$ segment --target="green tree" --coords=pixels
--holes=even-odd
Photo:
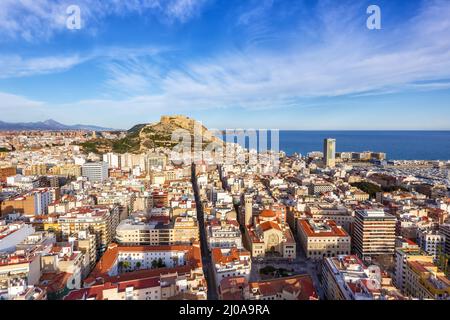
[[[137,270],[138,268],[138,271],[141,267],[141,262],[137,261],[139,262],[136,262],[135,266]]]
[[[131,263],[128,261],[123,261],[122,266],[122,270],[123,270],[127,271],[130,267],[131,269]]]
[[[444,250],[443,250],[442,246],[438,246],[437,251],[437,264],[440,270],[441,269],[447,276],[448,272],[448,267],[450,255],[445,254]]]
[[[160,257],[157,262],[157,264],[158,268],[162,268],[166,266],[162,259]]]
[[[270,265],[268,265],[260,269],[260,274],[262,274],[267,275],[275,272],[276,270],[276,268]]]
[[[355,187],[361,190],[366,193],[368,193],[371,198],[373,198],[375,197],[377,192],[379,192],[383,191],[382,188],[375,184],[368,182],[364,181],[366,182],[362,182],[352,183],[351,186]]]

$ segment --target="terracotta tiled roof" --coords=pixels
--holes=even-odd
[[[276,215],[274,211],[270,210],[263,210],[260,214],[259,216],[262,217],[267,218],[272,217],[276,217]]]
[[[289,292],[297,296],[297,300],[306,300],[317,299],[317,294],[312,281],[311,277],[308,275],[297,275],[297,276],[275,279],[265,281],[253,282],[249,283],[250,291],[251,293],[255,288],[262,296],[270,296],[275,295],[284,291]]]
[[[108,248],[99,261],[85,282],[89,283],[95,281],[96,278],[100,277],[104,278],[109,277],[108,273],[114,265],[118,257],[119,252],[139,252],[162,251],[186,251],[185,259],[187,263],[186,267],[190,269],[200,267],[202,266],[200,249],[199,245],[185,246],[181,245],[163,246],[120,246],[114,243],[109,245]],[[176,268],[163,268],[169,270],[174,270],[178,268],[182,269],[182,267],[178,267]],[[147,270],[151,272],[156,270]],[[161,269],[157,272],[161,273]],[[124,274],[120,276],[126,275]]]
[[[240,256],[250,256],[250,252],[243,250],[239,250],[236,248],[231,248],[231,249],[228,255],[223,254],[221,249],[219,248],[213,248],[211,254],[212,252],[212,259],[215,264],[224,264],[235,261],[239,261],[240,260]]]
[[[348,236],[348,235],[343,228],[339,228],[336,223],[332,220],[322,221],[331,229],[328,231],[315,232],[308,220],[299,220],[300,227],[301,227],[308,237],[328,237],[332,236],[339,237],[344,237]]]
[[[40,279],[40,283],[38,286],[44,289],[49,293],[53,292],[57,292],[64,289],[66,286],[72,275],[73,274],[62,272],[58,273],[46,273],[42,275]],[[44,285],[43,283],[48,283]]]
[[[268,221],[261,223],[260,226],[263,231],[266,231],[271,229],[275,229],[281,231],[281,230],[280,226],[276,223],[272,221]]]

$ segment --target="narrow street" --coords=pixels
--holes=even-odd
[[[264,267],[269,265],[278,268],[283,268],[290,271],[292,270],[295,274],[309,274],[311,277],[320,299],[324,298],[323,290],[319,279],[319,275],[321,272],[321,267],[319,263],[306,258],[305,254],[301,247],[296,234],[294,236],[297,246],[296,259],[293,261],[289,261],[282,259],[273,259],[267,258],[260,260],[256,259],[252,259],[252,267],[250,275],[250,281],[257,281],[261,280],[259,270]],[[221,166],[218,166],[219,174],[223,189],[227,189],[226,181],[222,175]],[[266,185],[266,189],[275,202],[279,200],[275,198],[272,193],[269,186]],[[236,212],[239,213],[239,206],[235,206]],[[197,213],[203,217],[203,213],[198,210]],[[240,225],[241,232],[244,233],[243,226]],[[193,181],[195,181],[195,177],[193,177]],[[197,192],[199,190],[193,189]]]
[[[208,300],[218,300],[218,296],[217,287],[214,276],[211,255],[208,249],[204,216],[203,209],[199,193],[197,181],[195,173],[195,164],[191,164],[192,171],[192,178],[191,176],[196,204],[197,218],[199,226],[200,240],[200,244],[202,259],[203,269],[207,283],[207,289],[208,287],[207,296]]]
[[[287,270],[293,270],[297,274],[309,274],[312,279],[318,295],[320,299],[324,299],[324,294],[321,283],[319,279],[319,275],[321,272],[321,266],[319,262],[316,262],[307,258],[302,248],[299,240],[296,233],[292,232],[296,243],[296,260],[288,262],[277,259],[265,259],[261,261],[254,260],[251,274],[252,278],[259,278],[259,269],[269,265],[273,266],[277,268],[283,268]],[[273,194],[268,184],[264,184],[268,193],[276,203],[278,200]]]

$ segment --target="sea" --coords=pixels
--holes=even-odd
[[[364,151],[383,152],[387,154],[387,159],[392,160],[450,160],[450,131],[279,131],[279,143],[280,149],[290,155],[296,152],[305,155],[310,151],[323,151],[323,139],[330,138],[336,139],[336,152],[360,152]]]
[[[386,153],[388,160],[450,160],[450,131],[287,131],[279,130],[279,149],[285,152],[289,155],[296,153],[303,155],[313,151],[323,151],[323,139],[330,138],[336,139],[336,152],[361,152],[365,151],[380,152]],[[264,133],[267,138],[267,146],[271,150],[271,131]],[[225,140],[225,133],[223,132],[217,135]],[[258,131],[257,141],[260,141],[261,132]],[[244,144],[248,149],[248,137]],[[235,142],[239,142],[236,137]]]

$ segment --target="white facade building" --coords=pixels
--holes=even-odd
[[[83,177],[87,177],[91,182],[102,182],[108,178],[108,163],[104,162],[88,162],[82,165],[82,175]]]
[[[214,267],[214,273],[217,285],[225,278],[234,277],[244,277],[248,281],[249,281],[251,270],[251,259],[250,252],[246,250],[239,250],[235,248],[230,249],[226,249],[214,248],[212,251],[212,260]]]
[[[435,258],[437,258],[439,254],[444,253],[445,249],[446,238],[445,235],[439,233],[426,230],[419,230],[417,240],[417,242],[421,249],[431,255]]]
[[[115,168],[113,169],[119,168],[121,167],[120,162],[121,157],[117,154],[110,152],[103,155],[103,162],[104,162],[108,163],[110,169],[111,168]]]
[[[0,221],[0,252],[14,252],[17,245],[30,235],[34,233],[35,231],[31,225],[20,222],[7,224],[3,221]]]

